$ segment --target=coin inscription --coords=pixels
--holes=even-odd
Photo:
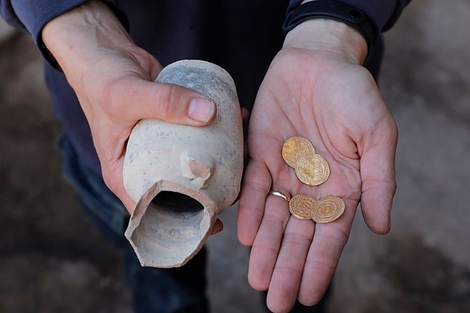
[[[304,220],[308,219],[312,219],[312,214],[317,201],[313,197],[303,194],[298,194],[291,198],[289,202],[289,210],[292,215],[298,219]]]
[[[330,169],[328,163],[323,157],[318,154],[311,155],[305,155],[298,160],[295,167],[295,172],[299,180],[305,184],[312,186],[317,186],[327,181],[329,177],[330,173]]]
[[[310,141],[305,138],[298,136],[293,136],[286,140],[283,145],[281,152],[284,160],[290,167],[295,168],[297,161],[303,156],[311,154],[315,154],[315,150],[313,145]]]
[[[340,217],[344,213],[345,207],[345,203],[341,198],[334,196],[327,196],[317,201],[312,211],[312,218],[315,222],[320,223],[328,223],[334,221]]]

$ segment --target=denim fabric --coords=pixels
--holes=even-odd
[[[189,262],[181,268],[169,269],[162,269],[146,268],[141,266],[131,246],[123,234],[128,221],[129,215],[120,201],[106,186],[101,177],[81,163],[68,137],[64,134],[59,141],[59,147],[63,154],[64,174],[74,189],[83,205],[83,209],[93,223],[123,254],[127,279],[133,294],[135,313],[205,313],[209,312],[207,300],[205,294],[206,285],[205,270],[206,253],[203,249]]]

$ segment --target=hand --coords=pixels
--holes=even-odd
[[[360,65],[364,61],[367,49],[364,40],[356,31],[341,23],[329,20],[313,20],[303,23],[289,33],[282,49],[273,61],[260,88],[251,117],[248,138],[250,159],[243,182],[238,217],[238,232],[241,243],[252,247],[250,258],[248,278],[252,287],[258,290],[268,290],[267,305],[275,313],[289,312],[297,299],[305,305],[313,305],[320,300],[332,279],[342,251],[348,239],[358,203],[362,202],[362,212],[366,223],[373,232],[383,234],[389,231],[391,205],[396,186],[394,170],[394,159],[397,137],[397,128],[370,73]],[[293,170],[282,160],[281,149],[284,141],[295,135],[306,137],[313,143],[317,152],[328,161],[331,171],[330,179],[321,186],[313,187],[302,184],[297,178]],[[287,202],[281,198],[267,195],[271,189],[290,195],[308,194],[317,199],[330,195],[339,196],[345,201],[346,209],[342,217],[330,224],[317,224],[309,220],[299,220],[290,215]]]
[[[107,6],[100,1],[90,1],[85,4],[50,21],[43,30],[42,37],[45,44],[57,60],[78,98],[91,129],[96,150],[100,160],[104,179],[109,188],[121,199],[128,211],[132,212],[135,204],[124,189],[122,174],[124,156],[127,140],[135,124],[142,119],[162,119],[170,122],[196,126],[205,126],[212,121],[216,113],[216,107],[213,102],[191,90],[173,85],[155,83],[154,80],[162,68],[159,62],[144,50],[136,46],[120,23]],[[221,229],[220,222],[214,230]]]

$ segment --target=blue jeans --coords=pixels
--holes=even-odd
[[[123,253],[127,280],[133,294],[133,302],[136,313],[209,313],[208,302],[205,294],[206,288],[205,270],[206,252],[203,248],[191,261],[181,268],[165,269],[146,268],[141,266],[130,244],[123,235],[129,219],[129,215],[120,201],[106,186],[101,176],[81,163],[69,139],[64,134],[59,141],[59,147],[63,155],[64,175],[74,189],[83,205],[83,209],[95,226]]]

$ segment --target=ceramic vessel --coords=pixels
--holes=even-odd
[[[243,168],[243,142],[241,113],[235,85],[230,75],[223,69],[215,64],[198,60],[182,60],[169,65],[163,69],[157,78],[157,82],[174,84],[192,89],[214,101],[217,106],[217,114],[214,121],[206,127],[196,127],[174,124],[159,120],[142,120],[134,128],[129,139],[126,152],[123,172],[125,188],[136,204],[125,235],[132,245],[142,265],[163,268],[181,266],[191,259],[205,243],[218,215],[234,203],[239,193]]]

